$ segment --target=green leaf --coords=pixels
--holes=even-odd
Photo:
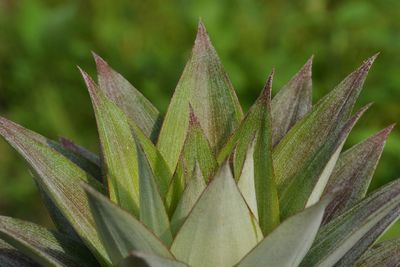
[[[327,181],[330,175],[329,170],[332,170],[334,165],[332,161],[338,156],[340,147],[348,133],[345,125],[355,101],[361,90],[367,74],[376,56],[368,60],[357,70],[351,74],[332,91],[315,105],[313,110],[295,125],[275,148],[273,152],[274,168],[280,198],[281,218],[285,218],[303,209],[307,203],[310,204],[315,201],[322,192],[324,183],[317,184],[320,181]],[[318,191],[314,194],[313,191],[316,186]],[[313,201],[308,202],[311,196]]]
[[[200,196],[203,192],[206,187],[206,184],[202,174],[198,163],[196,163],[191,176],[187,181],[187,185],[181,197],[173,215],[171,219],[171,228],[174,236],[180,228],[184,222],[187,216],[190,212]]]
[[[194,169],[196,162],[198,163],[203,175],[207,182],[208,182],[218,165],[212,150],[208,141],[192,108],[190,106],[190,118],[188,132],[184,145],[183,150],[183,157],[186,163],[185,167],[186,167],[188,171],[192,171]]]
[[[327,198],[297,214],[289,218],[283,222],[262,241],[248,254],[243,258],[237,266],[242,267],[274,266],[285,267],[298,266],[298,265],[306,254],[312,244],[320,226],[323,216],[324,210],[330,200]]]
[[[22,253],[6,243],[0,239],[0,266],[5,267],[16,267],[14,266],[23,267],[39,267],[39,265],[31,260],[30,258],[26,256]]]
[[[189,62],[187,64],[176,88],[163,123],[158,140],[157,146],[167,162],[171,170],[174,170],[179,159],[189,124],[189,104],[191,104],[195,113],[198,117],[200,124],[206,135],[214,152],[219,150],[230,134],[238,125],[242,117],[242,111],[232,85],[225,72],[218,56],[210,41],[204,26],[200,21],[196,39]]]
[[[96,261],[84,245],[66,236],[48,230],[35,224],[4,216],[0,216],[0,238],[2,239],[37,262],[45,266],[92,266],[96,265]]]
[[[262,123],[267,119],[267,125],[270,124],[270,100],[270,93],[272,84],[273,72],[271,72],[263,89],[258,98],[250,108],[245,117],[229,138],[223,147],[219,152],[217,156],[217,160],[220,165],[225,161],[234,153],[234,175],[235,179],[239,179],[241,173],[248,148],[253,141],[256,134],[260,129],[262,125],[267,126]]]
[[[300,266],[332,266],[336,264],[339,266],[348,266],[360,257],[368,248],[400,215],[400,180],[396,180],[380,189],[375,192],[344,213],[321,228],[312,247]]]
[[[123,210],[105,197],[88,186],[83,185],[86,191],[95,220],[97,229],[113,265],[117,264],[133,250],[137,250],[173,259],[173,257],[169,251],[160,240],[139,221],[129,213]]]
[[[343,213],[346,210],[352,207],[355,203],[364,198],[384,147],[385,142],[394,125],[392,125],[373,136],[358,144],[343,153],[340,157],[325,189],[325,194],[339,187],[343,189],[334,199],[327,208],[324,217],[324,224]]]
[[[181,159],[177,166],[176,170],[169,185],[168,191],[166,197],[166,204],[169,216],[172,216],[181,198],[185,188],[187,172],[187,168],[183,165],[185,164],[183,160]]]
[[[144,132],[144,134],[154,142],[157,140],[158,135],[161,125],[162,118],[159,112],[152,104],[149,100],[148,100],[133,86],[123,77],[109,66],[103,59],[94,53],[93,54],[97,68],[99,86],[103,93],[117,105],[126,115],[133,122]]]
[[[164,204],[159,191],[152,171],[148,161],[140,144],[137,144],[138,159],[139,179],[140,203],[140,220],[157,236],[168,246],[170,246],[172,242],[172,237],[169,220]]]
[[[181,262],[161,257],[151,254],[147,254],[140,252],[132,252],[117,266],[122,267],[187,267],[187,265]]]
[[[178,233],[171,247],[172,253],[180,260],[193,267],[202,266],[214,267],[215,266],[231,266],[235,264],[258,243],[262,236],[259,226],[249,211],[247,206],[237,187],[230,170],[228,163],[224,163],[221,168],[205,190],[185,221]]]
[[[274,147],[285,135],[294,124],[301,119],[311,110],[312,104],[312,81],[311,77],[313,57],[312,56],[294,77],[282,88],[272,100],[271,104],[272,116],[272,143]]]
[[[136,146],[127,117],[123,112],[102,93],[92,79],[85,72],[81,70],[82,75],[86,83],[91,97],[94,110],[96,117],[97,125],[102,151],[104,173],[107,178],[108,187],[110,199],[136,216],[139,216],[139,186],[137,164],[137,155]]]
[[[166,162],[161,154],[154,144],[145,135],[142,131],[134,122],[130,122],[130,126],[135,140],[137,140],[140,144],[144,152],[152,170],[156,182],[162,198],[164,198],[168,190],[169,183],[172,178],[172,174]]]
[[[108,258],[104,249],[95,230],[93,218],[88,205],[88,201],[85,193],[79,185],[83,182],[87,183],[99,190],[103,189],[100,183],[68,159],[49,146],[49,140],[12,122],[0,117],[0,133],[27,161],[35,172],[35,179],[39,186],[43,189],[63,215],[68,220],[85,243],[98,259],[102,263],[107,264]]]
[[[354,265],[356,267],[365,267],[386,266],[398,266],[400,259],[400,238],[394,238],[394,239],[379,243],[368,249]]]

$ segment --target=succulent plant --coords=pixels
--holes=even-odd
[[[268,266],[371,266],[381,261],[391,267],[400,260],[399,239],[373,244],[400,215],[400,180],[396,180],[368,195],[367,190],[392,125],[342,153],[342,148],[352,128],[369,106],[364,107],[352,115],[352,109],[376,55],[368,59],[328,94],[312,106],[311,95],[312,84],[311,79],[312,57],[271,101],[272,71],[260,95],[245,116],[228,78],[201,21],[192,53],[177,86],[165,117],[136,89],[101,58],[94,54],[98,72],[98,83],[94,82],[88,74],[81,70],[91,98],[96,118],[101,149],[99,156],[65,138],[55,142],[4,118],[0,118],[0,133],[28,162],[38,189],[55,224],[55,231],[32,223],[0,215],[0,266],[200,266],[213,267],[234,266],[245,267]]]

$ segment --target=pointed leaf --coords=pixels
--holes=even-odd
[[[256,191],[254,179],[254,147],[254,143],[249,147],[240,177],[238,183],[238,187],[249,208],[255,217],[257,221],[259,220],[258,215],[257,200],[256,195]]]
[[[35,224],[4,216],[0,216],[0,238],[16,248],[37,262],[45,266],[91,266],[96,265],[96,261],[84,245],[71,239],[67,236],[52,232]]]
[[[88,205],[88,201],[85,192],[79,187],[80,183],[85,182],[97,189],[102,191],[102,186],[91,176],[55,150],[49,147],[47,139],[14,123],[3,118],[0,118],[0,133],[26,160],[35,172],[36,181],[71,224],[87,246],[91,249],[100,262],[107,263],[108,258],[104,249],[94,228],[94,221]]]
[[[36,263],[22,253],[6,243],[0,239],[0,266],[5,267],[16,267],[14,266],[23,267],[41,267]]]
[[[340,266],[348,266],[360,257],[368,248],[400,215],[400,179],[389,184],[378,190],[346,212],[321,228],[312,247],[300,266],[332,266],[337,263]]]
[[[123,208],[135,215],[139,215],[139,185],[138,178],[136,145],[132,135],[128,120],[125,114],[102,93],[92,79],[86,73],[80,70],[88,88],[91,98],[96,118],[102,151],[104,173],[107,179],[109,193],[110,199]]]
[[[172,237],[169,220],[166,210],[155,180],[154,175],[147,159],[142,149],[138,143],[137,145],[138,158],[139,180],[140,202],[140,220],[157,236],[168,246],[172,244]]]
[[[184,165],[186,164],[181,159],[177,166],[176,170],[173,176],[169,185],[168,190],[166,197],[166,204],[169,216],[172,216],[184,191],[185,187],[187,173],[187,169]]]
[[[181,262],[180,262],[166,258],[160,257],[153,254],[147,254],[140,252],[132,252],[117,266],[122,267],[175,267],[187,267],[187,265]]]
[[[310,205],[316,202],[321,195],[332,171],[344,142],[349,132],[358,118],[365,110],[365,108],[345,123],[350,113],[356,99],[361,89],[369,69],[375,57],[368,60],[357,70],[350,75],[331,92],[320,101],[308,115],[295,125],[275,148],[273,155],[276,178],[278,186],[278,191],[280,196],[281,218],[285,218],[303,209],[306,205]]]
[[[398,266],[400,262],[400,241],[399,237],[394,239],[390,240],[376,244],[371,248],[366,251],[362,256],[353,266],[360,267],[391,266]]]
[[[242,117],[242,111],[232,85],[225,72],[215,50],[210,41],[204,26],[200,21],[196,39],[191,56],[176,88],[161,129],[157,145],[168,164],[171,170],[174,170],[180,156],[189,122],[189,104],[191,104],[195,113],[198,117],[200,124],[206,135],[214,152],[220,149],[222,145],[230,134],[238,125]]]
[[[312,244],[322,220],[324,210],[329,201],[329,198],[323,200],[299,213],[289,218],[283,222],[262,241],[248,254],[243,258],[237,266],[242,267],[275,266],[284,267],[298,266]]]
[[[66,149],[86,159],[98,167],[100,167],[100,159],[98,155],[92,152],[81,146],[76,144],[72,141],[64,137],[60,137],[59,140],[60,144]]]
[[[140,222],[130,214],[126,212],[105,197],[88,186],[84,186],[87,193],[91,208],[96,222],[96,226],[99,233],[109,255],[113,265],[117,264],[133,250],[137,250],[169,258],[174,258],[168,250],[158,238]]]
[[[139,126],[146,136],[154,142],[157,139],[161,124],[162,118],[158,111],[149,100],[148,100],[133,86],[123,77],[109,66],[103,59],[94,53],[93,53],[96,63],[98,75],[99,88],[123,111],[129,119]]]
[[[232,176],[228,163],[224,163],[223,165],[201,196],[178,233],[172,245],[171,250],[174,255],[180,260],[193,267],[202,266],[231,266],[238,262],[243,256],[255,246],[262,237],[259,227],[250,213],[240,193]]]
[[[193,110],[190,107],[190,118],[188,132],[184,145],[183,150],[183,156],[186,162],[186,166],[190,172],[194,167],[197,161],[203,174],[203,176],[208,182],[218,165],[212,150],[208,141]]]
[[[353,147],[342,154],[339,159],[325,189],[325,194],[339,187],[343,189],[335,198],[327,208],[324,217],[324,224],[337,217],[346,210],[350,208],[365,196],[374,172],[382,152],[386,140],[393,127],[392,125]]]
[[[294,124],[301,119],[311,110],[312,102],[312,85],[311,74],[313,57],[311,57],[295,76],[282,88],[272,100],[271,106],[272,108],[272,124],[273,128],[272,135],[272,143],[274,147],[285,135]]]
[[[174,236],[180,228],[200,196],[203,192],[206,187],[206,183],[205,182],[198,163],[196,163],[191,176],[189,180],[187,181],[187,185],[184,191],[182,196],[179,201],[176,208],[171,220],[171,228]]]
[[[266,83],[261,93],[255,102],[250,108],[245,117],[229,138],[223,147],[218,153],[217,160],[220,165],[234,152],[234,178],[238,180],[241,173],[248,148],[253,141],[256,134],[260,129],[262,124],[265,120],[270,120],[270,95],[271,91],[273,74],[273,70],[268,78]]]

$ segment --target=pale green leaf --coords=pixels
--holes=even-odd
[[[174,170],[179,159],[189,124],[189,104],[191,104],[203,130],[214,152],[219,150],[230,134],[238,125],[242,117],[242,111],[232,85],[227,76],[219,59],[215,50],[210,41],[203,24],[200,22],[196,39],[191,56],[177,85],[162,126],[157,145],[168,164],[171,170]]]
[[[171,219],[171,228],[174,236],[180,228],[200,196],[206,187],[206,183],[205,182],[198,163],[196,163],[191,176],[186,183],[187,183],[186,187],[181,197],[173,215]]]
[[[362,255],[360,259],[355,262],[354,267],[374,267],[378,266],[397,267],[400,265],[400,238],[395,238],[390,240],[379,243],[375,245],[369,249]]]
[[[123,77],[109,66],[103,59],[94,53],[93,53],[96,63],[98,75],[99,88],[105,93],[107,97],[113,101],[126,115],[133,122],[144,132],[144,134],[154,142],[157,140],[158,135],[160,128],[162,119],[160,113],[152,104],[149,100],[148,100],[133,86]]]
[[[250,267],[269,266],[273,267],[277,266],[282,267],[287,267],[298,266],[312,244],[317,233],[323,217],[324,210],[329,201],[329,198],[323,200],[299,213],[289,218],[283,222],[262,241],[248,254],[243,258],[237,266],[240,267]]]
[[[394,126],[390,126],[346,151],[341,155],[325,189],[325,193],[328,193],[338,187],[342,188],[341,192],[337,195],[327,208],[324,217],[324,224],[325,224],[351,207],[365,196],[374,172],[382,152],[386,140],[393,127]]]
[[[271,104],[272,118],[272,143],[274,147],[279,142],[293,125],[307,114],[311,110],[312,102],[312,81],[311,77],[313,56],[311,57],[295,76],[292,77],[290,81],[279,90],[277,94],[272,100]]]
[[[215,266],[231,266],[235,264],[258,243],[262,236],[260,228],[250,213],[248,208],[236,185],[227,162],[221,168],[205,190],[184,223],[176,236],[171,248],[172,253],[180,260],[193,267],[202,266],[214,267]]]
[[[337,263],[340,266],[348,266],[360,257],[368,248],[400,215],[400,180],[396,180],[380,189],[375,192],[344,213],[321,228],[312,247],[300,266],[332,266]]]
[[[168,246],[170,246],[172,242],[172,237],[169,220],[163,200],[161,197],[159,190],[155,181],[154,175],[147,159],[141,146],[137,144],[138,159],[139,179],[140,203],[140,220],[157,236]]]
[[[169,216],[172,216],[184,191],[186,183],[187,169],[184,165],[185,165],[184,161],[181,159],[177,166],[176,170],[169,185],[168,191],[166,197],[166,204]]]
[[[104,173],[107,179],[108,188],[110,199],[123,208],[135,215],[139,215],[139,188],[137,164],[137,155],[136,146],[127,117],[117,106],[108,99],[87,74],[81,70],[83,76],[89,91],[91,97],[94,110],[96,117],[98,132],[101,144]]]
[[[14,266],[23,267],[40,267],[40,265],[36,263],[28,257],[13,247],[6,243],[0,239],[0,266],[5,267],[16,267]]]
[[[2,239],[37,262],[44,266],[92,266],[96,265],[96,261],[84,245],[64,235],[50,231],[42,227],[35,224],[4,216],[0,216],[0,239]]]
[[[38,185],[43,189],[63,215],[71,224],[82,239],[84,243],[88,246],[101,263],[108,263],[108,258],[104,249],[95,230],[93,219],[85,192],[81,189],[80,184],[84,181],[99,190],[103,189],[100,183],[68,159],[49,146],[49,140],[10,121],[0,117],[0,134],[24,157],[36,174],[34,177]]]
[[[347,135],[346,124],[350,115],[354,104],[361,90],[367,74],[376,56],[374,56],[366,61],[361,67],[351,74],[332,91],[315,105],[312,111],[292,127],[282,140],[275,148],[273,152],[274,168],[278,191],[280,197],[281,211],[281,218],[285,218],[303,209],[310,197],[322,174],[328,177],[327,173],[323,173],[324,169],[335,154]],[[319,186],[319,191],[324,188]]]
[[[162,257],[152,254],[147,254],[140,252],[132,252],[117,266],[120,267],[187,267],[187,265],[181,262]]]
[[[254,157],[253,159],[254,151],[254,143],[249,146],[249,147],[243,167],[238,183],[238,187],[249,208],[255,217],[258,222],[258,210],[257,205],[256,192],[254,178]]]
[[[91,188],[85,185],[84,187],[87,193],[93,215],[95,219],[97,229],[113,265],[117,264],[133,250],[137,250],[169,258],[173,258],[170,252],[158,238],[139,221],[129,213],[123,210],[108,199]]]

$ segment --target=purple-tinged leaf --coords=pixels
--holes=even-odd
[[[188,131],[184,145],[182,153],[183,158],[185,161],[185,167],[187,168],[187,172],[190,172],[194,169],[196,162],[198,163],[201,171],[206,182],[208,182],[218,165],[212,150],[209,143],[193,110],[190,107],[190,118]]]
[[[366,61],[361,67],[351,74],[343,81],[331,92],[316,104],[311,112],[293,126],[273,151],[274,169],[280,197],[281,209],[281,218],[285,218],[290,215],[302,210],[310,197],[317,201],[318,195],[322,194],[324,187],[318,187],[318,192],[313,193],[315,187],[317,184],[322,173],[327,180],[331,174],[323,170],[327,167],[332,170],[334,165],[331,159],[335,159],[337,150],[341,145],[348,133],[344,126],[348,120],[357,97],[361,90],[367,74],[376,56],[374,56]],[[315,203],[315,200],[307,204]]]
[[[356,145],[343,153],[339,159],[325,189],[325,193],[328,193],[336,188],[342,188],[341,192],[337,194],[334,199],[326,209],[323,223],[325,224],[334,218],[337,217],[346,210],[352,207],[355,203],[364,198],[384,147],[385,142],[394,125],[392,125],[373,136]]]
[[[86,159],[98,167],[100,167],[101,164],[100,159],[98,155],[92,152],[81,146],[76,144],[72,141],[64,137],[60,137],[59,140],[60,144],[66,149]]]
[[[231,133],[238,125],[242,117],[242,111],[232,85],[226,74],[214,48],[211,43],[204,26],[200,21],[196,39],[191,56],[177,85],[162,126],[158,141],[157,146],[167,162],[171,170],[174,170],[178,162],[189,124],[189,104],[191,104],[200,124],[206,135],[214,152],[218,151],[222,146]]]
[[[125,211],[95,190],[86,185],[83,185],[86,191],[95,220],[97,230],[101,238],[113,265],[117,265],[123,259],[128,256],[131,251],[140,251],[172,259],[174,258],[167,248],[154,234],[132,215]]]
[[[372,267],[381,266],[392,267],[396,267],[400,266],[400,238],[395,238],[390,240],[378,243],[369,249],[362,255],[360,259],[355,262],[353,266],[356,267]]]
[[[39,267],[41,266],[30,259],[30,258],[24,255],[24,254],[0,239],[0,266],[5,267]]]
[[[98,190],[103,191],[102,185],[91,176],[50,146],[48,140],[44,137],[26,129],[12,122],[0,117],[0,134],[24,157],[36,174],[34,177],[37,183],[46,193],[60,211],[72,225],[83,241],[98,259],[101,263],[108,264],[108,258],[97,233],[94,226],[94,221],[89,206],[86,194],[80,187],[80,183],[84,182],[89,184]]]
[[[311,77],[313,57],[311,57],[295,76],[282,88],[272,100],[271,104],[272,116],[272,145],[275,146],[284,136],[295,123],[301,119],[311,110],[312,104],[312,81]]]
[[[142,130],[144,134],[154,142],[157,140],[158,135],[160,128],[162,119],[158,110],[153,106],[151,102],[144,97],[140,92],[123,77],[109,66],[101,57],[93,53],[96,63],[98,75],[99,88],[105,93],[107,97],[113,101],[126,115],[133,122]]]
[[[0,239],[2,239],[37,262],[45,266],[92,266],[96,265],[96,261],[84,245],[64,235],[54,232],[52,232],[42,227],[35,224],[4,216],[0,216]]]
[[[139,214],[139,181],[137,163],[138,165],[136,146],[131,130],[127,116],[113,103],[108,99],[89,76],[81,70],[82,75],[86,83],[91,97],[94,110],[96,117],[98,132],[102,150],[103,168],[103,172],[106,177],[110,199],[137,217]]]
[[[339,266],[349,266],[363,254],[379,237],[400,215],[400,179],[398,179],[379,189],[344,213],[321,228],[312,247],[300,266],[332,266],[336,264]]]

